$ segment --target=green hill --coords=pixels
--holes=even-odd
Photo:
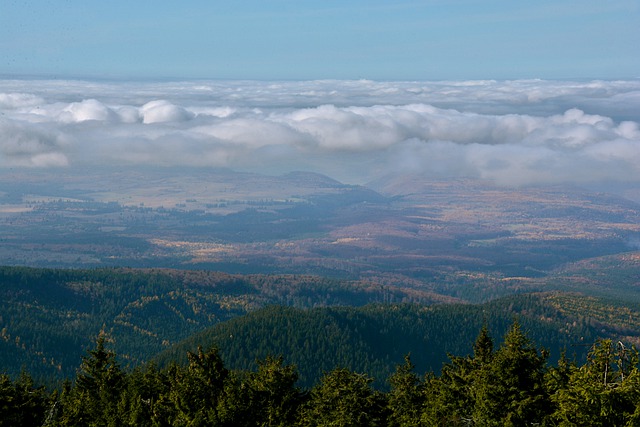
[[[557,360],[564,349],[570,357],[583,360],[589,345],[598,337],[619,337],[623,334],[628,338],[637,339],[640,335],[639,322],[609,318],[610,324],[597,311],[604,306],[599,300],[574,294],[549,293],[513,296],[478,305],[458,304],[428,306],[411,304],[371,305],[363,307],[328,307],[303,310],[289,307],[268,307],[214,326],[191,337],[159,355],[155,360],[162,366],[174,361],[185,363],[187,351],[194,351],[198,346],[219,348],[223,359],[232,369],[255,370],[255,361],[270,356],[283,356],[286,363],[295,364],[300,372],[301,385],[308,386],[314,383],[326,372],[338,367],[344,367],[357,372],[365,372],[378,380],[377,386],[384,387],[382,380],[388,378],[396,365],[401,364],[405,355],[410,353],[418,371],[438,371],[450,354],[464,355],[472,352],[470,347],[482,325],[486,324],[494,337],[501,338],[516,317],[535,344],[550,350],[551,361]],[[581,306],[579,315],[575,310]]]
[[[463,304],[458,300],[419,288],[366,281],[341,280],[304,275],[236,275],[207,271],[156,269],[41,269],[18,267],[0,267],[0,370],[15,378],[24,367],[38,382],[53,382],[73,376],[85,351],[93,345],[98,334],[104,333],[124,366],[135,367],[164,351],[161,361],[171,359],[173,354],[186,353],[179,348],[218,345],[231,367],[245,369],[251,368],[256,358],[279,354],[299,366],[303,381],[310,383],[323,371],[339,365],[372,373],[377,378],[386,378],[391,368],[411,351],[418,367],[424,370],[438,370],[447,353],[464,354],[485,320],[495,336],[500,336],[517,315],[535,342],[552,350],[552,359],[564,347],[583,355],[585,348],[571,344],[590,342],[597,336],[620,338],[637,343],[640,332],[638,304],[594,295],[586,296],[578,293],[554,292],[515,295],[479,305]],[[172,346],[188,339],[174,350]]]
[[[105,332],[125,365],[135,366],[168,347],[208,327],[266,306],[276,304],[306,307],[329,305],[362,305],[375,302],[406,301],[425,303],[453,301],[453,299],[418,290],[404,289],[364,282],[337,280],[298,275],[235,275],[206,271],[150,269],[42,269],[18,267],[0,267],[0,370],[15,376],[25,367],[37,380],[48,381],[73,376],[86,349],[92,346],[101,331]]]

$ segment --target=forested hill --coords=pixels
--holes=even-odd
[[[348,281],[298,275],[234,275],[217,272],[155,269],[42,269],[18,267],[0,267],[0,370],[16,376],[24,367],[38,380],[58,379],[74,375],[82,354],[95,342],[96,336],[102,331],[107,334],[125,365],[135,366],[171,345],[207,327],[269,305],[276,304],[304,307],[335,305],[358,305],[389,301],[409,301],[428,304],[455,300],[417,289],[404,289],[359,281]]]
[[[288,362],[300,365],[303,381],[311,381],[320,372],[339,364],[374,373],[381,379],[408,351],[413,354],[420,369],[438,368],[448,353],[467,354],[467,345],[485,320],[498,337],[517,315],[534,342],[552,349],[552,359],[557,357],[559,348],[568,346],[569,354],[582,348],[570,345],[602,336],[634,342],[640,335],[640,310],[634,305],[573,293],[547,293],[523,294],[478,305],[462,304],[457,300],[417,288],[399,287],[364,281],[351,281],[299,275],[234,275],[217,272],[155,269],[39,269],[16,267],[0,267],[0,370],[15,378],[24,367],[38,382],[50,382],[73,376],[86,349],[91,347],[100,333],[104,332],[124,367],[135,367],[197,333],[185,346],[217,344],[222,348],[231,366],[250,367],[256,358],[269,353],[284,355]]]
[[[419,375],[409,356],[388,379],[389,389],[382,392],[372,387],[370,375],[342,368],[325,372],[309,389],[297,386],[298,373],[296,367],[285,363],[282,358],[268,357],[257,362],[258,368],[253,371],[229,369],[216,348],[187,353],[188,364],[159,368],[152,364],[131,371],[123,370],[103,334],[99,337],[94,348],[85,355],[74,379],[54,392],[36,385],[26,371],[17,380],[0,373],[0,425],[31,427],[35,425],[81,427],[136,426],[292,426],[309,427],[332,426],[375,427],[451,426],[636,426],[640,423],[640,375],[637,350],[620,342],[601,340],[591,343],[587,361],[577,364],[562,357],[555,366],[548,366],[546,351],[533,345],[518,322],[514,322],[498,346],[486,328],[482,328],[473,343],[467,343],[474,350],[467,356],[452,355],[439,374]]]
[[[256,370],[255,361],[271,356],[282,356],[285,362],[297,366],[302,386],[307,386],[316,383],[323,373],[339,367],[366,373],[376,379],[376,386],[385,387],[384,379],[388,378],[396,365],[401,364],[405,355],[409,354],[420,372],[438,372],[450,354],[469,354],[472,350],[470,346],[481,327],[485,324],[493,336],[502,336],[516,317],[535,344],[550,350],[550,360],[555,363],[565,349],[568,357],[583,361],[589,345],[598,337],[627,335],[624,339],[636,340],[640,330],[633,320],[621,314],[616,321],[613,313],[626,311],[621,308],[598,306],[598,300],[573,295],[556,293],[523,295],[505,298],[481,305],[457,304],[429,306],[419,305],[371,305],[363,307],[327,307],[306,310],[279,306],[265,308],[214,326],[191,337],[161,354],[156,360],[163,367],[174,361],[185,363],[187,351],[195,351],[199,347],[217,347],[226,363],[234,369]],[[578,314],[593,311],[595,317],[585,317]],[[596,314],[601,309],[599,321]]]

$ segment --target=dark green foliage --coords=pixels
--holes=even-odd
[[[474,359],[478,364],[482,365],[486,364],[490,362],[493,356],[494,347],[493,340],[490,335],[487,326],[483,325],[479,335],[474,343],[473,348],[473,353]]]
[[[322,374],[339,366],[374,377],[373,387],[384,390],[387,385],[385,381],[393,372],[393,366],[402,363],[405,355],[411,353],[413,363],[419,371],[438,371],[448,359],[447,354],[466,354],[478,330],[482,327],[485,335],[474,350],[479,361],[489,356],[494,346],[488,336],[489,332],[497,336],[505,335],[516,313],[524,313],[518,318],[534,340],[550,350],[552,362],[559,358],[563,348],[568,348],[582,337],[589,339],[597,334],[593,325],[568,327],[561,317],[554,321],[541,300],[543,295],[510,297],[481,305],[458,304],[427,306],[412,304],[400,304],[370,305],[362,307],[324,307],[307,310],[277,306],[265,308],[217,325],[193,336],[158,356],[157,361],[161,367],[175,361],[187,362],[184,355],[188,351],[194,351],[198,345],[219,347],[223,357],[233,369],[250,369],[256,359],[263,359],[270,355],[286,355],[288,361],[298,366],[301,386],[309,387],[316,383]],[[580,360],[586,358],[586,347],[577,347]]]
[[[252,392],[252,402],[257,411],[255,415],[259,425],[266,426],[289,426],[293,424],[297,415],[297,410],[304,397],[303,393],[296,387],[298,373],[295,367],[291,365],[284,365],[283,357],[275,358],[270,356],[263,360],[258,360],[258,372],[249,374],[249,388]]]
[[[128,376],[127,386],[119,403],[119,409],[123,414],[123,425],[146,427],[170,425],[170,421],[174,416],[173,403],[169,399],[171,387],[170,376],[175,370],[171,369],[160,371],[152,363],[142,368],[137,368]]]
[[[356,427],[371,427],[384,425],[384,396],[370,387],[373,379],[363,374],[355,373],[343,368],[338,368],[322,376],[320,383],[311,390],[311,397],[302,410],[301,421],[302,426],[318,427],[325,426]]]
[[[336,368],[325,373],[308,391],[297,387],[298,371],[281,357],[268,357],[257,361],[253,370],[234,370],[227,368],[216,348],[188,353],[186,365],[174,364],[161,369],[151,364],[129,372],[121,369],[105,335],[99,337],[93,349],[88,351],[73,382],[66,382],[59,391],[50,392],[36,386],[26,372],[15,380],[0,374],[0,426],[132,426],[140,427],[183,426],[254,426],[258,427],[363,426],[413,427],[418,426],[635,426],[640,424],[640,376],[638,352],[633,347],[609,340],[596,340],[585,363],[578,364],[561,357],[557,366],[547,366],[546,352],[538,349],[523,331],[519,323],[514,321],[505,334],[503,342],[495,349],[487,327],[482,327],[474,343],[468,345],[474,352],[466,356],[451,356],[439,376],[428,372],[423,379],[417,374],[411,358],[407,356],[388,379],[391,388],[386,392],[373,389],[373,377],[344,368]]]
[[[640,425],[640,372],[638,368],[638,353],[635,348],[628,348],[620,342],[615,343],[610,340],[600,340],[595,343],[590,352],[587,363],[570,371],[566,387],[561,388],[552,396],[557,408],[554,418],[560,426],[579,426],[583,425],[596,426],[630,426]]]
[[[391,427],[410,427],[419,426],[421,416],[423,401],[424,386],[416,372],[409,355],[405,356],[405,363],[396,367],[396,372],[388,379],[391,387],[388,396],[388,425]]]
[[[544,383],[544,377],[546,366],[546,356],[538,351],[520,329],[520,325],[516,322],[511,327],[505,336],[504,342],[497,351],[492,352],[492,340],[488,334],[487,329],[483,327],[474,345],[474,355],[466,357],[452,357],[450,363],[444,366],[440,378],[433,378],[429,381],[427,396],[434,403],[426,409],[423,419],[427,424],[438,425],[516,426],[542,422],[550,413],[550,401]]]
[[[484,320],[490,332],[501,337],[516,314],[533,340],[549,348],[552,361],[557,360],[561,350],[577,342],[591,342],[599,337],[615,339],[640,336],[640,317],[637,305],[566,293],[526,294],[503,298],[479,305],[463,304],[428,305],[441,300],[423,288],[404,288],[364,281],[349,281],[301,275],[235,275],[206,271],[155,269],[107,269],[77,270],[0,267],[0,365],[9,376],[16,379],[24,366],[37,382],[51,385],[73,376],[83,354],[101,330],[109,336],[120,359],[133,367],[194,334],[216,325],[220,327],[206,332],[214,341],[198,337],[204,345],[217,345],[232,368],[247,369],[254,361],[270,355],[286,354],[299,368],[301,384],[307,386],[316,381],[322,372],[341,366],[376,377],[374,387],[382,387],[394,364],[401,363],[404,355],[411,352],[418,370],[438,370],[446,359],[446,353],[461,354]],[[265,313],[244,319],[244,315],[274,304],[299,308],[338,306],[360,307],[380,302],[393,303],[360,309],[338,309],[331,312],[314,311],[295,315],[287,313],[268,319],[269,326],[257,327],[251,322]],[[192,343],[176,352],[183,355],[197,346]],[[410,309],[400,306],[400,302],[417,304]],[[231,331],[236,328],[252,331],[236,334]],[[321,332],[307,339],[309,330]],[[579,357],[586,354],[585,348],[578,348]],[[230,319],[238,319],[235,323],[225,324]]]
[[[57,419],[58,425],[69,426],[114,427],[123,424],[123,414],[118,405],[126,386],[127,377],[118,364],[115,353],[105,348],[106,337],[100,336],[97,341],[95,349],[89,351],[88,355],[84,357],[73,388],[65,388],[60,398],[61,408]]]
[[[14,379],[24,366],[36,380],[50,384],[73,376],[84,350],[90,346],[100,331],[105,331],[113,341],[114,350],[129,364],[136,365],[174,344],[205,328],[272,304],[292,305],[302,307],[334,305],[360,305],[388,300],[405,300],[426,303],[431,301],[429,293],[355,282],[300,275],[257,275],[245,276],[206,271],[185,271],[158,269],[107,269],[77,270],[0,267],[0,366]]]
[[[188,354],[189,363],[187,369],[175,370],[171,380],[170,400],[176,406],[174,425],[192,426],[214,424],[219,421],[218,407],[224,391],[225,383],[229,375],[229,371],[225,367],[216,349],[206,352],[199,348],[197,352]]]
[[[14,383],[6,374],[0,374],[0,426],[5,427],[29,427],[41,424],[45,418],[46,412],[50,403],[44,388],[40,387],[35,387],[32,378],[24,371]]]
[[[511,426],[526,425],[535,422],[541,422],[549,413],[550,401],[544,386],[544,379],[546,360],[546,355],[538,351],[521,330],[519,323],[514,323],[505,337],[503,345],[498,349],[488,364],[486,369],[481,369],[475,404],[474,418],[480,425]]]

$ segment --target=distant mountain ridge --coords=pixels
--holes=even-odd
[[[341,188],[347,186],[349,186],[323,174],[305,171],[293,171],[282,175],[282,178],[293,181],[297,184],[305,187],[310,186],[332,188],[330,187]]]

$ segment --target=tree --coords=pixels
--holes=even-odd
[[[620,342],[614,344],[610,339],[596,341],[589,353],[587,363],[572,371],[567,386],[558,390],[552,397],[557,407],[553,417],[560,426],[577,426],[581,425],[600,426],[609,426],[640,425],[640,373],[638,369],[638,353],[634,347],[628,348]]]
[[[487,366],[488,369],[482,370],[479,378],[473,416],[474,422],[484,425],[507,426],[517,426],[540,422],[548,416],[551,408],[549,397],[544,386],[544,380],[547,355],[539,352],[522,331],[519,323],[515,321],[506,334],[502,345],[495,353]]]
[[[172,424],[178,426],[196,426],[214,424],[218,424],[220,420],[218,408],[229,373],[225,367],[217,348],[213,348],[205,352],[200,346],[196,353],[188,352],[189,364],[186,369],[174,368],[171,378],[171,385],[170,398],[175,406],[176,414]]]
[[[27,373],[23,371],[20,376],[15,382],[11,380],[9,376],[5,374],[0,374],[0,427],[10,426],[14,427],[40,425],[44,419],[48,401],[45,391],[42,387],[36,388],[31,377]]]
[[[105,347],[106,339],[102,333],[98,338],[94,349],[89,351],[84,357],[78,372],[75,385],[65,383],[56,405],[60,406],[52,421],[54,425],[99,427],[106,426],[119,426],[123,424],[123,418],[119,408],[120,395],[126,387],[126,375],[121,369],[114,353]]]
[[[450,356],[451,362],[445,365],[439,378],[431,378],[426,388],[427,398],[422,419],[425,424],[436,425],[519,426],[534,422],[541,422],[550,412],[550,402],[544,387],[544,378],[546,363],[546,354],[538,352],[522,331],[518,322],[514,322],[504,338],[504,342],[497,351],[493,352],[493,342],[486,327],[482,328],[473,346],[473,356],[461,357]]]
[[[391,388],[388,397],[388,425],[391,427],[409,427],[421,425],[420,417],[424,398],[423,391],[423,385],[418,376],[414,371],[415,367],[411,361],[409,354],[405,358],[405,363],[396,367],[396,371],[389,379]]]
[[[258,363],[258,371],[248,377],[253,396],[254,405],[258,415],[257,424],[261,426],[289,426],[293,424],[303,394],[295,385],[298,379],[298,374],[294,365],[283,365],[283,358],[268,357]]]
[[[494,348],[493,340],[490,335],[487,327],[485,323],[482,327],[479,334],[474,343],[473,348],[473,354],[475,363],[480,366],[488,364],[492,360]]]
[[[370,385],[373,379],[363,374],[354,373],[344,368],[338,368],[326,374],[321,378],[320,383],[312,389],[310,399],[303,411],[301,424],[305,426],[368,427],[385,425],[383,413],[384,405],[383,397],[380,393],[373,391]]]
[[[127,387],[123,392],[118,409],[123,416],[126,425],[139,427],[168,426],[175,413],[173,406],[169,400],[170,388],[169,377],[166,371],[160,371],[153,363],[141,368],[136,369],[128,376]]]
[[[483,326],[473,345],[473,356],[462,357],[450,355],[450,363],[444,365],[440,377],[431,376],[425,382],[425,403],[422,418],[422,424],[442,426],[474,424],[478,405],[480,405],[483,398],[482,391],[486,389],[486,383],[490,377],[489,371],[493,360],[493,341],[489,334],[487,327]]]

